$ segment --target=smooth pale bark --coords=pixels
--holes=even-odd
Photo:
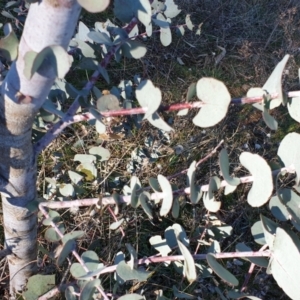
[[[17,292],[22,291],[28,278],[36,272],[37,248],[37,226],[36,213],[32,213],[27,210],[27,205],[36,198],[36,178],[37,168],[31,140],[32,127],[35,115],[43,104],[55,79],[55,75],[51,66],[47,66],[34,75],[31,80],[27,80],[23,74],[24,66],[24,56],[29,50],[39,52],[44,48],[50,45],[60,45],[66,49],[74,32],[81,9],[76,0],[44,0],[31,5],[27,18],[19,47],[19,55],[17,61],[13,63],[10,70],[1,87],[0,108],[0,183],[2,200],[5,236],[5,247],[12,250],[12,254],[8,256],[10,275],[10,291],[13,298]]]

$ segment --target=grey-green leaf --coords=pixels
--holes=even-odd
[[[184,257],[184,274],[187,278],[190,283],[194,282],[197,278],[195,263],[193,258],[189,250],[184,245],[180,240],[177,240],[178,245],[181,252]]]
[[[33,51],[29,51],[25,54],[24,59],[25,63],[24,72],[25,77],[30,80],[36,71],[37,73],[41,67],[45,64],[50,65],[53,69],[57,77],[64,78],[65,75],[69,70],[71,63],[70,57],[64,48],[58,45],[53,45],[45,48],[39,53]]]
[[[140,22],[145,26],[148,26],[151,21],[151,6],[149,0],[115,0],[114,3],[114,13],[117,18],[123,22],[128,23],[130,22],[133,17],[137,17]]]
[[[149,201],[151,197],[149,192],[143,191],[139,196],[139,201],[145,213],[148,215],[149,219],[153,219],[152,208],[150,203],[149,202]]]
[[[25,298],[25,299],[32,300],[37,299],[44,294],[50,290],[55,286],[55,275],[41,275],[37,274],[39,275],[34,275],[29,278],[27,284],[26,288],[27,288],[26,292],[22,293]]]
[[[94,299],[93,296],[97,286],[99,286],[101,282],[100,283],[100,278],[99,280],[98,278],[91,281],[87,281],[87,282],[84,287],[82,291],[81,292],[79,300],[90,300]]]
[[[163,46],[165,46],[165,47],[170,45],[172,41],[172,33],[170,28],[168,27],[161,27],[160,30],[160,40]]]
[[[134,40],[129,40],[131,41],[126,41],[122,44],[121,49],[122,49],[122,53],[125,57],[130,58],[139,59],[145,56],[145,55],[147,51],[147,47],[142,43],[138,41]]]
[[[4,57],[8,62],[12,61],[16,59],[18,54],[18,46],[19,42],[15,32],[14,32],[10,23],[9,23],[4,26],[4,31],[6,34],[5,38],[0,39],[0,56]]]
[[[152,125],[160,129],[168,132],[173,130],[159,115],[157,112],[155,112],[148,118],[147,119]]]
[[[122,295],[119,299],[118,297],[118,300],[145,300],[145,299],[142,295],[136,294],[128,294],[123,296]]]
[[[293,240],[286,231],[279,227],[278,227],[276,231],[276,235],[272,252],[271,269],[272,274],[277,282],[282,288],[289,297],[293,299],[300,299],[299,294],[300,296],[299,274],[300,266],[300,249],[296,245]]]
[[[285,221],[289,220],[290,213],[288,211],[285,205],[280,200],[278,196],[277,195],[272,197],[269,203],[269,207],[271,211],[272,214],[280,221]],[[287,189],[283,189],[276,192],[280,193],[282,198],[285,198],[284,194],[288,191]]]
[[[89,149],[89,153],[97,157],[101,161],[106,161],[110,158],[110,154],[109,150],[105,148],[100,146],[96,146]]]
[[[188,29],[192,31],[194,26],[190,18],[191,15],[189,14],[187,14],[185,20],[186,26],[187,24]]]
[[[246,257],[242,259],[244,259],[261,267],[267,268],[268,266],[268,259],[267,259],[263,257]],[[249,247],[247,246],[243,243],[238,243],[235,247],[237,252],[252,252],[253,250]]]
[[[296,184],[298,185],[300,181],[300,161],[299,157],[300,149],[300,134],[293,132],[286,135],[281,142],[279,146],[278,151],[277,153],[280,159],[283,163],[286,168],[290,167],[293,165],[296,171],[297,175],[296,180]]]
[[[178,4],[177,6],[174,2],[174,0],[166,0],[164,4],[165,4],[166,8],[166,10],[164,12],[165,16],[169,18],[173,18],[177,16],[177,15],[182,11],[178,9]]]
[[[258,207],[264,205],[269,199],[272,193],[273,189],[273,184],[271,168],[263,158],[256,154],[253,154],[249,152],[243,152],[240,156],[240,161],[243,166],[251,173],[254,179],[253,184],[248,194],[247,200],[250,205],[254,207]]]
[[[162,97],[160,89],[154,86],[151,80],[143,80],[139,85],[136,90],[136,97],[140,105],[147,110],[145,114],[144,118],[148,119],[152,114],[156,112],[159,107],[161,103]]]
[[[202,196],[202,191],[200,187],[195,184],[195,177],[196,165],[196,161],[194,161],[190,166],[187,173],[188,181],[188,185],[190,188],[190,196],[192,204],[197,204],[201,198]]]
[[[197,95],[199,99],[203,101],[203,106],[193,120],[193,123],[198,126],[206,128],[214,125],[221,121],[225,116],[227,112],[229,105],[231,101],[231,97],[224,83],[213,78],[201,78],[197,83]]]
[[[240,181],[240,179],[231,177],[229,173],[229,163],[227,150],[225,148],[221,150],[219,156],[219,163],[222,174],[227,183],[232,186],[236,186],[239,185]]]
[[[77,0],[80,5],[86,10],[89,12],[94,13],[98,13],[103,11],[108,7],[110,0],[103,0],[99,1],[91,0]]]
[[[159,174],[157,178],[160,185],[163,193],[164,193],[164,197],[162,203],[160,211],[160,216],[166,216],[169,212],[172,206],[173,200],[173,196],[171,184],[169,182],[167,178],[162,175]]]
[[[285,68],[285,66],[289,58],[289,55],[285,55],[283,59],[279,62],[266,82],[263,87],[263,90],[267,90],[268,94],[273,94],[277,93],[278,95],[277,99],[272,99],[270,103],[270,107],[268,108],[272,109],[278,106],[282,103],[283,99],[282,88],[282,75]]]
[[[239,283],[236,277],[232,274],[225,268],[219,263],[213,254],[210,253],[206,255],[206,258],[209,265],[218,276],[227,283],[234,286],[237,286]]]
[[[117,266],[116,271],[119,276],[124,280],[126,281],[131,280],[136,280],[140,282],[142,281],[146,281],[149,276],[150,276],[151,272],[149,272],[142,270],[131,269],[129,265],[124,261],[121,261]]]
[[[300,97],[292,97],[288,102],[287,106],[289,113],[292,118],[298,122],[300,122]]]

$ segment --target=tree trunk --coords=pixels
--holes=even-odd
[[[31,140],[32,127],[35,116],[44,102],[55,79],[55,73],[51,66],[45,67],[33,76],[31,80],[27,80],[24,75],[24,55],[29,51],[39,52],[44,48],[51,45],[60,45],[66,49],[73,34],[80,12],[80,7],[76,0],[43,0],[31,5],[29,11],[20,43],[17,61],[13,63],[1,87],[0,108],[0,181],[2,200],[5,237],[5,246],[13,252],[8,257],[10,276],[10,289],[11,297],[14,298],[16,293],[22,291],[28,278],[36,272],[37,252],[37,224],[36,213],[32,213],[25,207],[36,198],[36,180],[37,168]]]

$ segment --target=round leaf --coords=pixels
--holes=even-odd
[[[198,126],[206,128],[214,125],[221,121],[225,116],[227,112],[229,105],[231,101],[231,97],[224,83],[213,78],[201,78],[197,83],[197,95],[200,100],[203,101],[203,106],[193,120],[193,123]]]
[[[240,161],[243,166],[251,173],[254,179],[253,184],[248,194],[247,200],[250,205],[254,207],[258,207],[264,205],[269,199],[271,195],[273,190],[273,186],[272,173],[270,167],[264,159],[258,155],[247,152],[243,152],[240,156]]]
[[[156,112],[159,107],[161,103],[162,97],[160,89],[154,86],[151,80],[145,80],[141,82],[136,90],[136,97],[141,107],[146,108],[147,110],[143,119],[151,117],[152,114]]]
[[[100,279],[95,279],[91,281],[89,281],[87,282],[84,287],[82,291],[81,292],[79,300],[90,300],[94,299],[93,296],[97,286],[99,286],[101,282],[100,283]]]
[[[109,0],[77,0],[80,5],[86,10],[89,12],[94,13],[98,13],[104,11],[108,6],[110,2]]]

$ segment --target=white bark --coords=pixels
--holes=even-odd
[[[11,249],[13,254],[8,256],[10,275],[10,290],[12,297],[24,288],[27,279],[36,272],[37,246],[36,214],[28,211],[26,207],[36,196],[36,160],[34,156],[31,139],[31,133],[34,117],[43,103],[55,79],[55,75],[51,67],[45,68],[34,75],[31,80],[27,80],[23,74],[24,66],[24,55],[31,50],[37,52],[50,45],[60,45],[66,49],[70,40],[73,35],[80,11],[80,7],[76,0],[44,0],[31,5],[19,47],[19,55],[17,61],[13,63],[9,72],[2,85],[0,101],[0,182],[1,187],[6,248]]]

